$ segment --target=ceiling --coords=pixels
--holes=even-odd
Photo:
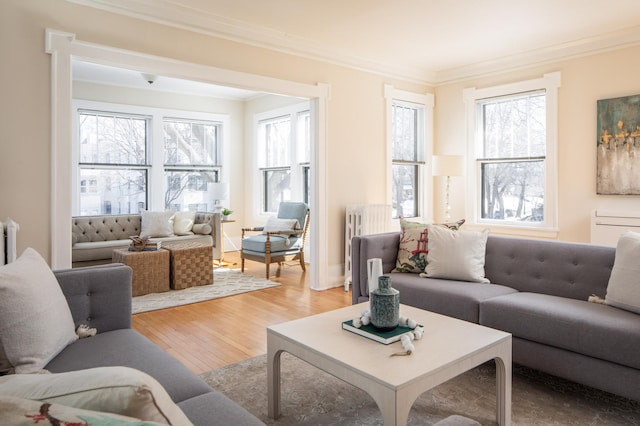
[[[634,0],[310,0],[68,0],[80,4],[271,49],[428,84],[437,84],[510,69],[632,45],[640,44],[640,1]]]
[[[103,65],[89,62],[73,61],[72,66],[73,81],[78,81],[145,90],[204,96],[239,101],[245,101],[259,97],[261,93],[253,91],[209,84],[200,82],[155,75],[143,74],[137,71]]]

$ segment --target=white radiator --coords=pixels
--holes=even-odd
[[[620,212],[604,210],[595,210],[591,217],[591,243],[595,244],[611,246],[616,246],[619,236],[626,231],[640,232],[640,212]]]
[[[2,236],[0,244],[0,265],[2,265],[15,261],[17,257],[17,251],[16,247],[17,233],[19,226],[16,222],[9,218],[7,218],[4,222],[0,222],[0,228],[2,231]]]
[[[352,266],[351,261],[351,241],[354,236],[366,235],[386,232],[389,230],[392,211],[390,205],[378,204],[365,205],[359,204],[347,205],[346,213],[345,234],[345,291],[349,291],[349,286],[351,279]]]

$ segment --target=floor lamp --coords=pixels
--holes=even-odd
[[[465,168],[464,160],[464,156],[450,155],[434,155],[432,158],[432,176],[446,176],[445,213],[446,222],[450,222],[450,181],[452,176],[463,176]]]

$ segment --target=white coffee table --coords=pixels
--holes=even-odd
[[[511,334],[404,305],[400,306],[400,315],[417,320],[425,329],[423,340],[413,342],[417,350],[410,356],[392,357],[388,355],[402,350],[400,343],[384,345],[342,329],[341,322],[354,318],[370,306],[365,303],[268,327],[267,332],[268,394],[268,416],[275,419],[280,416],[280,354],[285,351],[367,392],[376,402],[382,414],[385,425],[405,425],[412,405],[422,393],[467,371],[487,361],[495,359],[497,379],[497,421],[499,425],[511,425],[511,386],[512,364]]]

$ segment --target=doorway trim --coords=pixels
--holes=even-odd
[[[45,52],[51,55],[51,218],[50,224],[51,252],[51,267],[55,269],[71,268],[72,166],[72,61],[77,60],[130,69],[142,72],[151,72],[172,77],[310,99],[312,113],[315,119],[311,139],[311,177],[312,195],[310,204],[313,216],[310,225],[311,272],[310,287],[315,290],[328,289],[327,204],[326,186],[327,166],[327,108],[330,86],[324,83],[312,85],[224,69],[100,45],[76,40],[74,34],[47,28],[45,35]]]

